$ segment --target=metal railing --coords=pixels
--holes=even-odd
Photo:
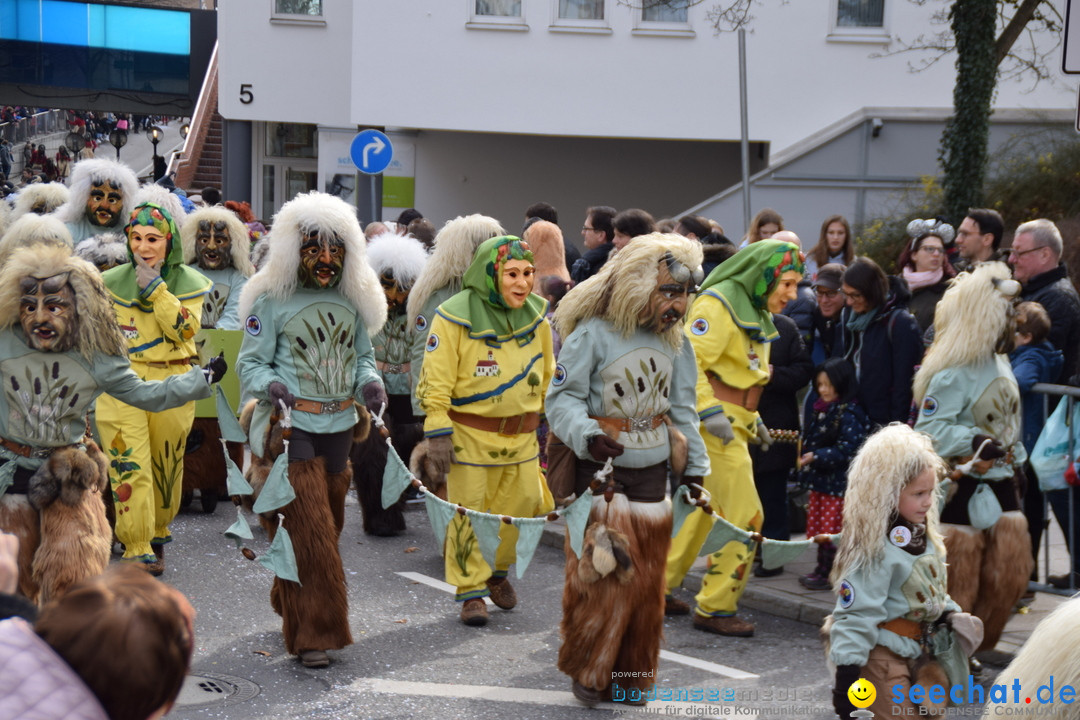
[[[18,178],[24,167],[24,159],[22,151],[22,145],[50,135],[68,132],[67,114],[65,110],[54,109],[42,112],[10,122],[0,123],[0,137],[9,142],[12,156],[12,167],[10,178]],[[56,143],[41,143],[49,146]],[[55,152],[55,147],[49,149]]]
[[[1054,514],[1065,537],[1068,553],[1068,566],[1066,576],[1068,580],[1068,588],[1058,588],[1048,584],[1033,582],[1029,583],[1029,589],[1045,592],[1070,596],[1076,593],[1077,589],[1073,558],[1076,552],[1076,511],[1074,502],[1077,488],[1070,484],[1067,489],[1050,492],[1067,493],[1068,505],[1066,521]],[[1071,424],[1075,403],[1080,399],[1080,388],[1071,386],[1043,383],[1037,383],[1031,387],[1031,392],[1041,394],[1043,398],[1043,410],[1044,424],[1051,411],[1051,397],[1059,397],[1061,402],[1066,402],[1066,417]],[[1043,493],[1043,521],[1042,536],[1044,573],[1048,579],[1050,575],[1050,544],[1049,529],[1051,508],[1048,493]],[[1069,434],[1068,447],[1068,456],[1072,462],[1076,460],[1076,428],[1072,428]],[[1028,484],[1038,483],[1037,477],[1028,477]]]

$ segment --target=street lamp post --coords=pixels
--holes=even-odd
[[[79,154],[84,148],[86,144],[86,139],[82,134],[72,131],[67,134],[64,140],[64,144],[72,155],[72,162],[76,162],[79,158]]]
[[[149,134],[149,138],[153,145],[153,178],[155,182],[164,176],[166,168],[164,161],[158,154],[157,147],[163,136],[163,132],[161,128],[155,125],[150,128]]]
[[[117,160],[119,161],[120,157],[120,149],[127,144],[128,135],[127,130],[115,129],[110,132],[109,141],[116,149]]]

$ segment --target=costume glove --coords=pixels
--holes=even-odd
[[[726,445],[734,439],[734,432],[731,423],[723,412],[718,412],[704,419],[702,423],[708,432],[721,440],[723,445]]]
[[[163,260],[152,266],[148,264],[139,256],[135,256],[136,269],[136,281],[139,288],[143,290],[160,277],[160,270]]]
[[[387,395],[382,385],[378,382],[372,381],[363,386],[362,393],[364,404],[368,410],[373,416],[377,416],[380,411],[384,409],[388,402]]]
[[[453,448],[452,435],[449,434],[430,438],[428,441],[429,446],[428,453],[428,458],[436,471],[441,474],[447,474],[452,463],[456,463],[456,457]]]
[[[835,684],[833,690],[833,706],[835,711],[843,720],[847,720],[855,709],[848,697],[848,691],[851,685],[860,678],[860,667],[855,665],[844,665],[836,667]]]
[[[267,391],[275,410],[279,410],[282,404],[287,408],[293,408],[295,403],[295,398],[293,394],[289,392],[284,384],[278,381],[274,381],[269,384]]]
[[[979,434],[974,437],[972,441],[972,449],[977,455],[976,460],[992,460],[1006,456],[1006,452],[999,441],[987,435]],[[989,441],[984,447],[982,443]]]
[[[228,366],[222,352],[219,356],[213,357],[209,360],[203,368],[203,372],[207,382],[212,385],[219,382],[227,372]]]
[[[984,636],[984,627],[980,618],[969,613],[956,611],[945,611],[934,624],[944,624],[952,630],[964,653],[965,657],[970,657],[981,644]]]
[[[680,484],[687,486],[691,498],[695,500],[699,499],[701,492],[699,488],[692,487],[694,485],[703,486],[703,478],[700,476],[683,476]]]
[[[768,451],[774,443],[774,439],[769,430],[759,418],[757,422],[756,429],[757,443],[763,452]]]
[[[598,462],[604,463],[607,459],[617,457],[623,454],[624,450],[624,446],[603,433],[590,438],[588,442],[588,453]]]

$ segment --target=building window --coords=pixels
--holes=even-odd
[[[643,4],[641,19],[646,22],[675,23],[688,23],[688,9],[691,0],[648,0]]]
[[[564,20],[604,20],[604,0],[559,0],[558,14],[558,18]]]
[[[284,15],[297,15],[317,17],[322,16],[322,0],[274,0],[274,4],[275,14]]]
[[[475,15],[487,17],[506,17],[521,18],[521,0],[475,0]]]
[[[882,28],[884,24],[884,0],[837,0],[837,7],[836,26],[842,28]]]

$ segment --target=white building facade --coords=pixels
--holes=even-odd
[[[732,238],[742,234],[742,214],[725,198],[740,180],[738,42],[734,32],[716,33],[709,14],[722,0],[687,5],[620,0],[228,0],[219,6],[220,72],[219,111],[227,121],[228,163],[246,166],[226,169],[226,195],[249,194],[257,213],[267,218],[296,192],[314,188],[340,190],[353,200],[365,193],[349,176],[348,143],[361,127],[383,127],[395,146],[395,164],[386,172],[384,219],[394,219],[398,207],[416,206],[438,226],[457,215],[476,212],[497,216],[509,231],[518,231],[527,205],[547,200],[560,209],[562,230],[575,240],[587,205],[645,208],[659,218],[695,208],[720,221]],[[751,173],[766,180],[773,158],[791,162],[800,149],[836,145],[836,156],[814,171],[812,187],[838,180],[818,201],[803,196],[785,213],[783,193],[769,193],[768,200],[805,239],[832,212],[866,216],[877,208],[865,178],[902,180],[936,172],[936,130],[888,140],[891,122],[912,117],[939,125],[953,103],[954,56],[915,74],[908,67],[918,56],[892,53],[930,27],[934,3],[920,6],[907,0],[759,0],[746,42]],[[994,106],[1012,116],[1067,125],[1076,85],[1060,76],[1053,82],[1008,81],[999,84]],[[866,127],[884,111],[886,124],[870,144]],[[857,143],[834,142],[841,130],[857,134]]]

